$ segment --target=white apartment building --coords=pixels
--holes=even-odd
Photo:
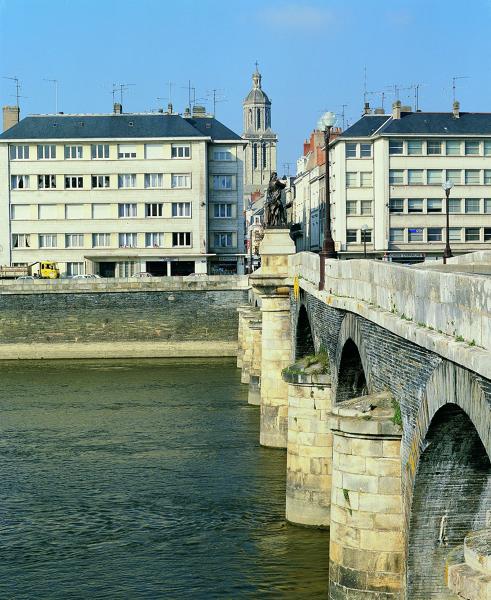
[[[454,255],[491,247],[491,113],[462,113],[456,101],[452,113],[413,112],[396,101],[391,115],[369,112],[330,143],[332,223],[333,236],[342,257],[358,256],[363,250],[364,234],[369,255],[407,262],[421,260],[425,257],[441,257],[446,240],[445,219],[445,194],[441,184],[448,180],[453,183],[449,202],[451,247]]]
[[[246,141],[197,106],[192,114],[177,115],[173,113],[123,114],[120,105],[116,104],[114,113],[102,115],[34,115],[23,119],[0,135],[0,218],[4,226],[0,228],[0,265],[30,264],[42,260],[56,260],[64,276],[93,272],[105,277],[130,276],[138,272],[148,272],[154,275],[184,275],[192,273],[243,272],[244,254],[243,193],[243,149]]]

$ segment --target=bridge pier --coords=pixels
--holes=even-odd
[[[248,404],[260,406],[261,375],[262,333],[262,324],[261,320],[257,320],[250,323],[249,327],[251,332],[251,336],[250,340],[251,346],[251,360],[248,395]]]
[[[326,374],[315,375],[291,373],[287,370],[283,376],[288,383],[288,422],[287,445],[286,506],[286,520],[296,524],[329,528],[330,522],[331,483],[332,469],[332,435],[330,429],[331,401],[331,383],[330,376]]]
[[[243,346],[241,372],[241,383],[249,384],[250,378],[250,372],[252,363],[253,341],[253,337],[252,326],[257,322],[259,314],[259,310],[255,309],[252,309],[243,315]]]
[[[351,599],[396,600],[402,597],[404,560],[400,449],[401,443],[401,429],[398,424],[390,393],[384,392],[351,400],[333,407],[331,421],[333,433],[333,467],[331,505],[329,592],[331,600]]]
[[[249,313],[252,309],[251,305],[248,304],[237,307],[238,319],[238,331],[237,354],[237,368],[242,368],[242,364],[244,351],[244,331],[245,315]]]

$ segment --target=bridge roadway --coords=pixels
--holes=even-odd
[[[466,598],[478,600],[491,597],[489,530],[491,516],[491,251],[452,259],[447,266],[437,264],[408,267],[377,261],[327,261],[324,291],[319,291],[319,255],[296,253],[286,237],[278,231],[267,231],[261,250],[263,267],[250,278],[257,304],[239,308],[239,362],[244,380],[251,386],[250,402],[261,404],[260,440],[263,445],[287,449],[286,518],[293,522],[330,528],[330,599],[393,599]],[[476,535],[479,540],[479,561],[468,549]]]

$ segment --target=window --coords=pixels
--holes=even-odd
[[[108,175],[92,175],[91,180],[93,189],[100,188],[109,188],[110,186],[110,176]]]
[[[465,155],[479,155],[480,153],[480,142],[477,140],[467,140],[469,141],[465,141]]]
[[[389,143],[389,154],[392,155],[402,155],[403,153],[403,141],[401,140],[390,140]]]
[[[12,175],[11,178],[11,189],[28,189],[29,187],[29,175]]]
[[[255,143],[253,145],[253,167],[255,170],[258,166],[258,145],[259,144]]]
[[[408,140],[407,143],[407,151],[408,155],[421,155],[422,153],[423,145],[421,140]]]
[[[358,211],[357,207],[358,203],[357,201],[347,201],[346,204],[346,214],[349,215],[355,215],[359,212]]]
[[[65,189],[79,189],[83,188],[83,177],[81,176],[65,176]]]
[[[361,215],[371,215],[372,213],[372,201],[368,200],[367,201],[363,200],[362,202],[361,200]]]
[[[177,202],[172,204],[172,217],[191,217],[191,202]]]
[[[191,174],[172,174],[171,179],[171,188],[191,188]]]
[[[484,184],[491,184],[491,170],[489,169],[485,169],[484,172]]]
[[[361,172],[360,175],[360,185],[363,187],[371,187],[372,185],[373,178],[372,176],[372,172]]]
[[[163,213],[163,203],[150,203],[145,205],[145,216],[148,217],[162,217]]]
[[[39,220],[50,220],[57,219],[59,216],[58,206],[55,204],[39,204],[38,209]]]
[[[460,228],[455,228],[451,227],[453,228],[449,228],[449,241],[457,242],[461,242],[462,240],[462,229]]]
[[[10,160],[24,160],[29,159],[29,145],[10,145]]]
[[[427,241],[430,242],[441,242],[442,240],[442,228],[428,228],[427,231]]]
[[[451,156],[460,155],[461,153],[461,142],[457,140],[450,140],[446,142],[446,154]]]
[[[135,203],[123,203],[118,205],[118,216],[121,218],[136,217],[137,215],[137,204]]]
[[[109,144],[92,144],[91,147],[91,158],[94,159],[108,159],[109,157]]]
[[[163,144],[148,143],[150,144],[145,144],[145,159],[164,159],[164,148]]]
[[[122,248],[136,248],[137,246],[137,234],[135,233],[120,233],[119,236],[119,247]]]
[[[136,158],[136,145],[132,144],[119,144],[118,147],[118,158],[121,159],[127,159]]]
[[[364,243],[371,243],[372,241],[372,230],[370,229],[361,229],[361,242]]]
[[[402,170],[389,170],[389,183],[393,185],[399,184],[403,184],[404,182],[404,171]]]
[[[404,211],[404,200],[402,199],[390,199],[389,204],[389,212],[392,213],[403,213]]]
[[[214,246],[217,247],[232,247],[233,243],[232,236],[233,238],[232,233],[228,232],[224,233],[215,233],[214,236]]]
[[[408,184],[412,185],[417,184],[423,184],[423,170],[421,169],[412,169],[408,170]]]
[[[411,242],[422,242],[423,240],[423,229],[421,228],[409,228],[408,231],[408,241]]]
[[[84,235],[82,234],[66,234],[65,237],[65,247],[68,248],[79,248],[84,246]]]
[[[491,241],[491,228],[489,227],[485,227],[484,230],[484,241],[487,242]]]
[[[172,235],[172,243],[173,247],[186,246],[191,246],[191,233],[189,232],[174,232]]]
[[[64,158],[67,159],[82,159],[83,157],[83,148],[82,146],[72,145],[67,145],[64,149]]]
[[[360,154],[361,158],[371,158],[372,154],[372,145],[368,143],[361,143],[360,146]]]
[[[67,274],[68,276],[72,276],[84,274],[84,263],[82,262],[67,262]]]
[[[12,220],[27,220],[31,218],[31,205],[11,205],[11,216]]]
[[[107,219],[116,217],[113,210],[113,205],[106,203],[94,203],[92,206],[92,219]]]
[[[430,185],[437,185],[435,184],[441,185],[442,181],[442,170],[438,169],[428,169],[427,172],[427,184]]]
[[[346,240],[347,244],[353,243],[357,243],[357,236],[358,230],[354,229],[347,229],[346,232]]]
[[[469,170],[465,170],[465,183],[468,184],[479,184],[480,182],[480,170],[475,169],[471,169]]]
[[[163,173],[151,173],[149,174],[145,174],[144,179],[144,184],[145,188],[161,188],[163,184]]]
[[[56,157],[56,146],[54,145],[38,145],[37,148],[37,156],[38,160],[47,159],[55,159]]]
[[[488,156],[491,155],[491,140],[485,140],[484,143],[484,155]]]
[[[462,182],[462,173],[460,169],[452,169],[450,170],[446,170],[446,180],[450,181],[453,184],[460,185]]]
[[[57,235],[55,234],[40,234],[39,237],[39,248],[56,248],[57,246]]]
[[[487,214],[491,213],[491,199],[484,199],[484,213],[488,213]]]
[[[408,213],[422,213],[423,211],[423,199],[408,199]]]
[[[346,186],[347,188],[352,187],[356,187],[358,184],[358,173],[354,172],[346,172]]]
[[[134,188],[136,185],[136,174],[121,174],[119,175],[118,176],[118,187],[121,188]]]
[[[54,175],[38,175],[38,189],[52,189],[56,188],[56,176]]]
[[[214,204],[214,217],[217,218],[231,218],[232,216],[232,204]]]
[[[427,143],[427,154],[430,155],[441,155],[442,145],[441,141],[433,140],[428,140]]]
[[[465,213],[479,213],[480,211],[480,199],[476,198],[466,198],[465,201]]]
[[[150,248],[155,247],[153,248],[158,248],[163,247],[164,243],[164,233],[145,233],[145,247]]]
[[[173,144],[172,146],[171,153],[171,157],[174,158],[190,158],[190,146],[188,145],[181,145]]]
[[[86,205],[82,204],[67,204],[65,207],[65,219],[82,219],[87,217],[88,209],[87,211]]]
[[[234,158],[232,152],[230,148],[215,148],[213,151],[213,160],[218,161],[232,161]]]
[[[461,199],[457,199],[449,198],[448,203],[448,212],[451,213],[461,213]]]
[[[465,241],[480,241],[480,228],[465,228]]]
[[[389,241],[391,242],[398,243],[396,242],[403,243],[404,241],[404,229],[402,228],[390,228],[389,233]]]
[[[437,199],[431,198],[433,199],[427,199],[427,213],[441,213],[442,211],[442,201],[441,199]]]
[[[356,158],[357,156],[357,144],[355,143],[346,143],[346,158]]]
[[[111,243],[111,235],[108,233],[97,233],[92,235],[92,245],[94,248],[97,247],[110,247]]]
[[[13,248],[30,248],[30,234],[13,234],[12,237],[12,244]]]
[[[134,261],[123,261],[117,263],[118,270],[117,271],[119,277],[123,277],[128,278],[134,276],[137,271],[137,263]]]
[[[263,169],[266,169],[268,161],[267,160],[267,145],[264,141],[262,144],[262,165]]]
[[[213,190],[233,190],[233,177],[230,175],[214,175],[213,178]]]

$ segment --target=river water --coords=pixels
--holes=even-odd
[[[247,387],[240,384],[240,373],[229,360],[187,361],[60,361],[1,363],[0,368],[0,599],[125,599],[264,598],[279,599],[326,598],[328,574],[328,533],[289,525],[284,520],[285,484],[285,452],[259,447],[259,409],[247,405]]]

